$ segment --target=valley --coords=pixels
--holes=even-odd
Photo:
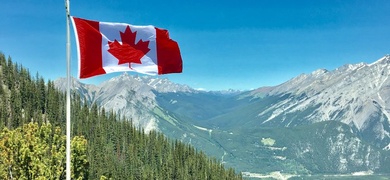
[[[118,114],[131,118],[134,123],[147,131],[154,129],[164,133],[167,137],[188,143],[210,155],[219,159],[227,166],[243,172],[266,174],[277,172],[294,175],[339,174],[351,174],[359,172],[372,172],[372,174],[389,174],[390,156],[389,148],[390,140],[390,126],[389,122],[390,106],[390,56],[385,56],[371,64],[362,63],[353,65],[346,65],[331,71],[320,69],[308,74],[303,74],[277,86],[271,87],[263,87],[250,91],[237,92],[199,91],[185,85],[176,84],[166,79],[143,76],[132,76],[125,73],[99,85],[86,85],[73,79],[73,90],[77,92],[91,104],[95,103],[102,107],[115,110]],[[62,90],[63,78],[54,82],[58,88]]]

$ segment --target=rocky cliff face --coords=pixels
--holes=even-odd
[[[269,124],[288,127],[297,126],[303,124],[334,120],[347,124],[356,129],[369,140],[372,140],[380,143],[382,148],[387,147],[390,141],[390,130],[389,126],[390,116],[390,77],[390,56],[386,56],[371,64],[366,64],[362,63],[353,65],[346,65],[335,70],[329,71],[322,69],[315,71],[310,74],[303,74],[272,89],[265,95],[283,97],[260,111],[257,115],[261,124],[265,125]]]
[[[99,85],[89,85],[81,83],[73,78],[71,88],[76,91],[90,103],[95,103],[106,109],[111,109],[121,115],[132,119],[136,126],[143,127],[147,132],[154,129],[158,131],[158,120],[153,110],[158,106],[155,99],[156,97],[156,92],[196,92],[188,86],[176,84],[166,79],[162,79],[147,77],[131,76],[126,73],[106,81]],[[59,79],[54,82],[59,89],[65,90],[66,79]]]
[[[343,66],[331,71],[320,69],[308,74],[303,74],[275,87],[263,87],[252,91],[242,92],[233,91],[213,92],[197,91],[185,85],[176,84],[166,79],[132,76],[125,74],[104,82],[98,86],[82,84],[77,81],[73,81],[72,89],[77,91],[90,103],[95,103],[107,109],[112,109],[121,115],[132,119],[134,123],[148,130],[155,129],[164,133],[168,136],[191,144],[211,155],[221,159],[228,166],[232,166],[241,171],[260,172],[282,171],[290,173],[312,174],[317,173],[350,173],[362,171],[390,173],[386,166],[390,165],[390,79],[390,56],[386,56],[371,64],[363,63]],[[54,82],[58,88],[63,89],[64,80],[60,79]]]

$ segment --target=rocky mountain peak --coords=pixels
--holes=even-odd
[[[272,153],[271,162],[291,164],[293,158],[310,159],[309,164],[305,164],[309,170],[313,159],[317,162],[327,162],[323,167],[316,170],[327,170],[331,166],[339,172],[349,172],[353,169],[363,170],[367,169],[374,170],[379,168],[380,151],[390,149],[390,70],[390,56],[388,55],[371,64],[362,63],[345,65],[333,70],[320,69],[307,74],[302,74],[282,84],[272,87],[264,87],[245,92],[236,92],[232,90],[218,92],[206,91],[197,91],[185,85],[176,84],[164,78],[158,78],[154,76],[135,76],[125,73],[102,83],[98,86],[90,86],[75,81],[73,88],[88,97],[88,101],[96,103],[107,109],[112,109],[122,116],[130,117],[137,126],[145,128],[147,130],[156,129],[182,140],[196,144],[200,147],[205,147],[208,142],[214,148],[216,144],[222,148],[220,156],[228,163],[229,154],[236,156],[230,162],[236,163],[238,159],[245,159],[245,164],[257,157],[265,157]],[[272,147],[262,141],[259,145],[259,139],[276,140],[279,147]],[[236,151],[237,147],[242,147],[242,152],[247,152],[247,149],[256,148],[253,153],[260,153],[259,156],[245,153],[239,154],[240,150]],[[63,87],[64,78],[57,83],[57,87]],[[253,138],[254,144],[246,144],[248,138]],[[252,162],[256,167],[264,161],[263,158],[258,162]],[[311,156],[318,152],[323,152],[318,156]],[[229,149],[233,141],[238,144],[233,146]],[[213,137],[230,137],[225,139]],[[290,156],[287,152],[292,152]]]
[[[371,64],[370,65],[370,66],[380,64],[380,65],[384,65],[386,66],[390,65],[390,54],[388,54],[378,60],[374,62]]]
[[[271,96],[280,95],[289,95],[289,97],[281,101],[271,105],[268,109],[258,115],[266,120],[262,123],[266,123],[281,121],[289,126],[295,126],[303,121],[296,119],[286,117],[299,117],[306,120],[304,122],[315,122],[335,120],[352,126],[362,132],[366,131],[377,135],[377,140],[390,139],[390,133],[388,125],[390,121],[390,56],[387,55],[380,59],[369,65],[362,63],[345,65],[332,71],[328,71],[321,69],[309,74],[304,74],[290,80],[276,87],[267,94]],[[373,130],[372,124],[376,124]],[[289,123],[283,122],[284,121],[289,121]]]

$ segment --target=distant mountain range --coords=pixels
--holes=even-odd
[[[277,86],[271,87],[263,87],[250,91],[199,91],[188,86],[174,83],[166,79],[144,76],[131,76],[125,73],[96,86],[81,83],[74,79],[71,87],[90,103],[95,103],[106,109],[112,109],[121,115],[131,118],[134,123],[147,131],[154,129],[161,131],[169,137],[178,139],[191,144],[210,155],[215,156],[227,165],[242,171],[261,173],[280,172],[287,174],[331,174],[360,172],[389,173],[390,157],[390,77],[390,56],[388,55],[371,64],[363,63],[343,66],[332,71],[320,69],[308,74],[303,74]],[[54,84],[60,89],[65,89],[65,79],[57,79]]]

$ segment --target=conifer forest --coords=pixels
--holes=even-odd
[[[183,143],[178,140],[169,139],[161,133],[154,131],[146,133],[143,129],[133,126],[131,118],[121,117],[111,110],[98,107],[96,104],[88,104],[85,99],[80,98],[76,93],[72,93],[71,106],[71,143],[72,179],[183,179],[242,179],[242,175],[231,168],[224,167],[222,163],[189,145]],[[55,88],[53,81],[47,81],[37,73],[33,75],[25,68],[0,52],[0,179],[65,179],[65,155],[66,95]]]

